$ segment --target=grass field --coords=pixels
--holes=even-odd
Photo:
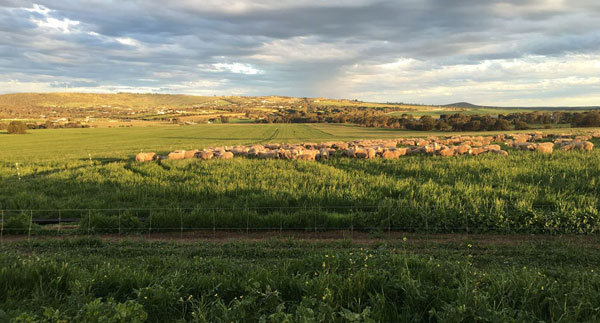
[[[58,129],[30,130],[28,135],[8,135],[0,130],[0,162],[11,163],[35,163],[49,161],[62,161],[89,158],[88,153],[93,158],[130,158],[141,150],[164,153],[177,149],[200,149],[207,146],[264,143],[270,142],[289,143],[340,140],[350,140],[380,138],[421,137],[440,135],[490,135],[498,132],[443,132],[407,131],[403,130],[378,128],[368,128],[343,124],[206,124],[187,126],[157,126],[149,127],[86,129]],[[540,131],[547,133],[575,133],[597,129],[589,128],[573,129],[549,129]],[[531,131],[511,131],[511,133],[522,133]]]
[[[232,124],[99,129],[64,129],[31,131],[28,135],[0,135],[0,209],[3,219],[0,234],[0,322],[295,322],[597,322],[600,318],[600,257],[598,233],[600,229],[599,149],[588,153],[559,151],[551,155],[511,151],[509,156],[490,155],[449,157],[408,156],[399,160],[363,160],[340,158],[316,162],[246,159],[198,161],[190,160],[137,163],[130,158],[140,150],[164,153],[174,149],[200,148],[212,145],[388,138],[437,135],[441,133],[415,132],[322,124]],[[58,216],[81,218],[79,224],[69,228],[31,225],[31,218],[54,218]],[[347,240],[323,240],[339,231]],[[585,129],[553,129],[549,132],[581,132]]]
[[[450,239],[409,235],[408,239],[378,240],[362,243],[272,239],[260,242],[234,242],[222,243],[108,242],[96,239],[13,242],[0,245],[0,320],[5,321],[19,317],[18,322],[133,322],[383,322],[535,322],[597,322],[600,318],[600,254],[597,237],[530,239],[515,237],[510,240],[493,240],[488,236],[458,236]]]
[[[550,156],[527,152],[512,151],[509,157],[491,155],[450,158],[411,156],[397,160],[360,160],[337,158],[324,162],[308,163],[297,161],[245,159],[201,161],[196,160],[168,161],[140,164],[130,158],[140,150],[164,153],[174,149],[201,148],[210,144],[238,144],[398,137],[430,134],[339,125],[200,125],[202,126],[111,129],[39,130],[27,135],[13,136],[5,135],[0,150],[2,185],[0,189],[0,210],[51,210],[36,212],[35,217],[55,218],[58,209],[134,209],[129,214],[150,219],[155,229],[179,229],[183,222],[190,228],[284,228],[288,229],[347,228],[391,228],[443,232],[466,231],[539,232],[597,232],[600,228],[600,192],[598,187],[600,153],[558,152]],[[86,218],[97,231],[115,229],[116,213],[73,213],[69,216]],[[136,230],[146,230],[148,225],[135,222]],[[187,208],[182,214],[177,208]]]

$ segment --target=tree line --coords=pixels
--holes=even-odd
[[[522,112],[506,114],[500,114],[496,116],[486,115],[468,115],[460,113],[448,114],[441,114],[438,119],[428,115],[417,117],[407,114],[398,116],[386,114],[374,109],[346,109],[342,108],[325,111],[312,112],[300,110],[285,110],[270,114],[260,116],[254,120],[259,123],[351,123],[368,127],[400,129],[423,131],[493,131],[514,129],[519,130],[526,130],[535,124],[550,128],[557,124],[568,124],[572,127],[600,127],[600,112],[596,111],[578,112]]]

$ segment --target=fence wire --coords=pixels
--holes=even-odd
[[[595,233],[600,232],[597,208],[578,214],[571,223],[561,223],[561,206],[548,204],[523,206],[506,205],[489,207],[488,214],[466,209],[453,210],[453,217],[448,216],[439,206],[417,205],[404,209],[383,202],[381,205],[352,206],[254,206],[206,207],[112,208],[19,209],[0,210],[0,240],[6,235],[26,235],[28,239],[33,235],[70,235],[116,234],[121,235],[179,232],[182,237],[185,232],[196,231],[212,231],[263,232],[267,231],[282,232],[296,231],[313,232],[339,231],[389,233],[398,232],[447,233],[539,233],[543,234],[566,233]]]

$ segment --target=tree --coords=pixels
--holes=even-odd
[[[20,121],[12,121],[8,126],[7,128],[8,134],[26,134],[27,132],[27,128],[26,124]]]
[[[221,115],[220,114],[220,119],[221,123],[229,123],[229,116]]]
[[[526,130],[530,129],[529,125],[525,122],[517,119],[514,120],[515,130]]]

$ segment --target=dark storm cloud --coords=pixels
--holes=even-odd
[[[478,65],[490,60],[526,60],[532,55],[559,57],[576,54],[597,55],[600,49],[600,5],[582,0],[565,2],[533,0],[495,1],[464,0],[454,1],[409,0],[403,1],[341,1],[331,2],[312,0],[284,1],[255,0],[251,1],[211,0],[199,1],[104,1],[100,0],[62,1],[0,1],[0,75],[24,82],[36,82],[54,77],[59,82],[69,82],[73,85],[141,88],[145,90],[194,92],[213,91],[220,93],[273,94],[304,96],[327,95],[328,91],[340,96],[367,93],[372,100],[382,78],[392,79],[400,73],[392,64],[390,72],[378,67],[404,59],[412,59],[426,63],[401,66],[413,74],[411,83],[420,82],[431,87],[447,87],[455,79],[477,81],[476,76],[464,75],[438,79],[438,84],[428,79],[414,79],[418,73],[440,73],[458,66]],[[356,82],[344,86],[339,80],[355,75]],[[392,94],[384,94],[378,99],[390,101]],[[404,86],[390,82],[386,87],[391,89]]]

